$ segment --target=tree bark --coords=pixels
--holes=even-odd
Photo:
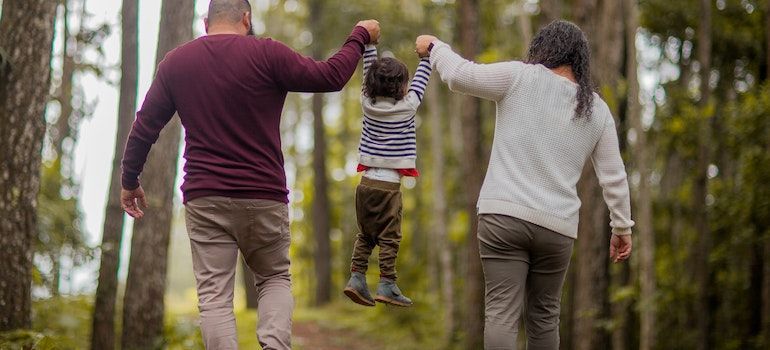
[[[46,124],[44,114],[49,95],[50,77],[50,66],[57,2],[46,0],[4,0],[0,25],[0,47],[8,56],[4,58],[11,65],[0,71],[0,241],[0,331],[30,327],[32,251],[31,242],[37,231],[36,200],[39,190],[41,155]]]
[[[314,178],[313,176],[314,192],[312,211],[313,229],[315,241],[314,263],[315,271],[315,306],[321,306],[327,304],[331,299],[331,247],[329,234],[330,222],[328,187],[328,179],[326,169],[326,145],[323,114],[323,95],[315,94],[312,100],[312,107],[314,118],[314,139],[313,160]]]
[[[767,344],[770,338],[770,233],[765,233],[763,248],[763,269],[762,292],[762,329],[761,333]],[[770,152],[770,141],[768,143],[767,151]]]
[[[627,53],[626,62],[628,89],[627,117],[631,123],[636,135],[636,141],[634,149],[634,163],[640,177],[640,181],[637,189],[635,215],[637,238],[639,244],[637,265],[640,288],[639,309],[640,326],[639,341],[639,350],[652,350],[655,346],[655,330],[656,318],[654,297],[656,292],[655,265],[655,234],[653,230],[652,213],[652,202],[650,184],[650,177],[652,169],[651,154],[646,132],[643,125],[639,93],[637,52],[635,44],[637,31],[639,24],[638,0],[624,0],[626,24],[626,45]]]
[[[546,25],[562,17],[562,0],[539,0],[540,12],[540,19],[539,26],[541,27]]]
[[[763,236],[762,263],[762,284],[761,331],[761,335],[765,340],[766,344],[770,343],[770,232],[765,232]],[[765,3],[765,37],[766,42],[765,48],[766,66],[765,83],[770,80],[770,1]],[[770,131],[766,136],[765,144],[766,152],[770,153]]]
[[[600,188],[591,165],[587,164],[578,187],[578,193],[583,202],[580,211],[579,231],[576,246],[577,253],[575,267],[573,317],[573,349],[584,350],[608,348],[606,331],[600,328],[599,322],[602,318],[607,316],[608,284],[607,262],[609,258],[608,253],[607,214],[601,196]]]
[[[118,109],[117,127],[109,190],[103,225],[99,276],[94,305],[91,344],[91,349],[113,349],[116,343],[115,334],[115,306],[118,282],[119,257],[122,240],[125,216],[120,204],[121,180],[121,153],[127,141],[135,115],[137,99],[138,77],[138,5],[136,1],[124,1],[122,6],[121,67],[120,99]]]
[[[176,176],[181,130],[179,118],[175,116],[164,129],[149,155],[142,179],[149,206],[144,218],[135,222],[124,303],[122,342],[122,349],[145,349],[159,346],[162,341],[165,284],[166,280],[167,256],[173,212],[174,183]],[[163,0],[156,60],[160,62],[166,53],[185,41],[192,39],[192,25],[194,17],[194,1],[184,0]]]
[[[441,300],[445,310],[444,321],[444,329],[447,337],[446,344],[450,344],[453,335],[458,328],[455,323],[456,307],[453,288],[454,274],[452,262],[452,251],[449,241],[447,223],[447,202],[445,194],[445,160],[443,139],[445,134],[442,125],[442,117],[443,113],[439,85],[434,81],[429,88],[426,96],[430,109],[428,115],[428,121],[431,132],[431,165],[433,188],[433,203],[432,224],[439,263]]]
[[[315,270],[315,306],[322,306],[331,301],[331,246],[329,234],[330,226],[330,210],[326,161],[326,139],[323,112],[324,103],[322,94],[314,94],[312,101],[313,124],[314,134],[313,165],[314,175],[313,179],[314,189],[314,196],[312,206],[313,233],[315,240],[314,264]],[[321,13],[323,9],[323,1],[315,0],[310,3],[310,28],[316,39],[313,47],[312,54],[314,58],[321,59],[322,53],[321,41],[322,33]]]
[[[711,0],[701,0],[699,3],[700,19],[697,37],[698,41],[697,58],[700,64],[700,97],[699,106],[702,115],[698,121],[698,147],[697,162],[695,171],[696,175],[693,192],[693,217],[697,238],[694,269],[694,275],[697,287],[696,305],[698,316],[696,320],[697,350],[706,350],[711,348],[710,326],[712,314],[709,299],[709,279],[710,281],[709,254],[711,247],[711,234],[709,230],[709,220],[706,200],[708,193],[708,178],[707,173],[710,160],[710,136],[711,130],[710,101],[710,83],[712,40]]]
[[[576,247],[573,317],[573,345],[575,349],[582,350],[601,348],[609,348],[609,333],[600,327],[600,322],[610,316],[608,254],[610,236],[607,207],[603,199],[602,191],[592,166],[589,162],[584,170],[578,185],[578,193],[582,202]],[[575,11],[576,21],[586,33],[592,48],[592,71],[594,79],[602,92],[606,92],[603,97],[609,106],[613,116],[617,117],[619,113],[620,94],[617,90],[623,63],[623,28],[620,2],[614,1],[581,0],[575,3]]]
[[[463,141],[463,172],[465,180],[465,207],[469,220],[469,224],[466,242],[466,251],[467,261],[465,287],[466,305],[465,323],[463,328],[465,332],[465,349],[479,349],[483,347],[484,286],[477,238],[476,234],[477,230],[476,208],[478,197],[486,167],[483,163],[480,108],[478,99],[462,95],[461,116],[463,123],[462,133]],[[473,61],[478,53],[479,37],[479,0],[459,0],[458,6],[460,45],[463,56]]]
[[[521,34],[521,39],[523,42],[521,55],[522,59],[526,59],[528,55],[529,44],[531,43],[533,36],[532,22],[529,12],[528,14],[525,10],[526,1],[519,1],[518,6],[519,6],[518,13],[518,21],[519,27]]]
[[[73,80],[75,72],[75,55],[78,49],[77,38],[71,34],[70,17],[71,8],[70,1],[63,0],[63,28],[64,32],[63,36],[62,73],[61,84],[58,91],[57,99],[60,105],[60,113],[51,133],[51,142],[58,157],[64,158],[63,142],[66,138],[71,136],[72,130],[70,120],[74,110],[72,103],[73,93]],[[83,20],[81,17],[81,25]],[[73,43],[75,47],[72,48]]]

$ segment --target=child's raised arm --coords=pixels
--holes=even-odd
[[[414,93],[417,97],[418,101],[421,103],[424,95],[427,88],[430,77],[432,70],[430,62],[428,57],[423,57],[425,58],[421,58],[414,76],[410,84],[409,91]]]
[[[369,68],[370,68],[374,61],[376,61],[378,57],[378,54],[376,46],[371,44],[366,44],[363,56],[363,71],[362,82],[365,83]]]

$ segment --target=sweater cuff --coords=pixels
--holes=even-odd
[[[369,32],[364,27],[360,26],[356,26],[351,33],[346,42],[355,42],[359,44],[361,48],[361,53],[363,53],[366,45],[371,43],[371,38]]]
[[[612,228],[612,234],[617,236],[630,235],[632,234],[632,230],[631,227],[627,227],[629,228]]]
[[[140,185],[138,178],[138,176],[130,174],[129,174],[124,171],[121,178],[122,188],[126,190],[132,190],[137,189]]]
[[[444,48],[448,48],[451,52],[451,47],[446,43],[443,42],[439,40],[436,40],[431,43],[432,47],[429,52],[429,58],[432,66],[433,66],[435,65],[435,61],[440,55]]]

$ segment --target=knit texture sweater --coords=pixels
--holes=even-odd
[[[491,64],[477,64],[462,58],[445,43],[436,40],[430,54],[431,64],[451,90],[496,102],[496,117],[495,130],[489,165],[478,200],[478,214],[502,214],[525,220],[572,238],[577,238],[580,202],[576,188],[585,164],[590,159],[603,191],[603,197],[609,209],[612,232],[619,235],[630,234],[634,223],[631,219],[629,188],[625,169],[620,153],[614,120],[606,103],[596,93],[591,118],[574,118],[577,84],[554,73],[542,65],[532,65],[514,61]]]
[[[361,99],[363,114],[362,134],[359,149],[359,164],[370,167],[394,169],[411,169],[416,168],[417,149],[416,136],[416,124],[415,115],[422,101],[432,70],[428,59],[422,59],[410,84],[406,96],[400,100],[388,97],[377,96],[371,97],[362,92]],[[377,58],[377,51],[375,46],[367,44],[363,57],[363,68],[364,84],[369,68]]]

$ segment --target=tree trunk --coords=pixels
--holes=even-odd
[[[326,305],[331,299],[331,247],[329,234],[330,222],[328,187],[328,180],[326,170],[326,145],[323,114],[323,95],[315,94],[312,100],[312,107],[314,118],[314,138],[313,163],[314,175],[313,179],[314,187],[314,196],[312,206],[313,229],[315,240],[315,250],[314,254],[315,264],[315,306]]]
[[[149,155],[142,179],[149,206],[143,219],[135,222],[124,303],[122,342],[122,349],[145,349],[159,346],[162,340],[165,286],[168,248],[173,212],[174,183],[176,176],[181,128],[179,118],[175,116],[164,129]],[[194,17],[194,1],[184,0],[163,0],[156,59],[158,63],[171,49],[192,38],[192,25]]]
[[[624,0],[626,24],[627,59],[626,63],[628,88],[628,105],[627,117],[636,133],[636,143],[634,149],[634,163],[640,177],[640,181],[637,187],[635,213],[637,240],[639,245],[637,265],[640,288],[639,309],[640,324],[639,345],[639,350],[652,350],[655,346],[655,301],[654,297],[656,292],[655,267],[655,234],[653,230],[652,211],[652,202],[650,184],[650,177],[652,169],[650,146],[647,139],[647,133],[643,127],[639,91],[637,52],[635,44],[637,31],[639,24],[638,0]]]
[[[521,39],[523,43],[521,56],[523,61],[528,55],[528,49],[533,37],[532,21],[529,13],[525,9],[526,1],[519,1],[518,6],[519,6],[518,13],[518,21],[519,27],[521,34]]]
[[[539,26],[541,27],[546,25],[553,21],[562,18],[562,0],[540,0],[539,4],[540,8],[540,19]]]
[[[770,232],[764,232],[763,236],[762,269],[762,282],[761,333],[766,345],[770,343]],[[765,44],[766,66],[765,83],[770,80],[770,0],[765,5],[765,34],[766,46]],[[770,153],[770,131],[766,140],[766,152]]]
[[[46,0],[4,0],[2,6],[2,18],[0,22],[0,47],[8,56],[3,58],[11,65],[0,71],[0,247],[0,331],[30,327],[32,253],[31,248],[32,238],[37,234],[36,201],[39,190],[41,155],[46,124],[44,114],[49,95],[51,53],[57,2]]]
[[[52,266],[51,270],[52,274],[52,279],[50,287],[51,291],[51,295],[55,298],[60,296],[61,282],[61,261],[62,257],[61,250],[59,250],[49,256],[50,260],[51,258]]]
[[[91,344],[91,349],[113,349],[116,343],[115,334],[115,306],[118,283],[119,256],[122,240],[124,224],[124,213],[120,204],[121,181],[121,153],[127,141],[135,115],[137,98],[138,76],[138,4],[134,1],[124,1],[122,11],[121,78],[116,137],[109,190],[103,225],[99,276],[94,305]]]
[[[573,344],[575,349],[582,350],[601,348],[609,348],[609,334],[601,326],[602,321],[610,316],[608,254],[610,236],[607,207],[603,199],[602,191],[592,166],[589,162],[584,170],[578,185],[578,193],[582,202],[576,247],[573,317]],[[619,112],[620,94],[617,90],[623,63],[623,27],[620,3],[616,1],[583,0],[576,3],[575,15],[577,22],[586,33],[591,44],[593,60],[591,70],[599,88],[613,115],[617,118]]]
[[[62,73],[61,84],[57,95],[57,99],[61,107],[59,115],[51,133],[51,142],[58,157],[63,158],[64,153],[63,144],[64,140],[72,134],[70,119],[73,114],[74,109],[72,104],[73,92],[73,79],[75,71],[75,56],[78,50],[77,38],[71,32],[70,20],[69,20],[71,9],[70,1],[63,0],[63,28],[64,32],[63,36]],[[83,20],[81,16],[81,25]]]
[[[763,266],[762,295],[762,329],[761,333],[766,345],[770,342],[770,233],[766,232],[764,235],[763,252]],[[768,152],[770,152],[770,147],[768,147]],[[770,145],[769,141],[768,145]]]
[[[440,274],[441,298],[445,312],[444,321],[444,328],[447,344],[451,342],[453,336],[458,328],[455,323],[456,307],[453,285],[454,275],[452,260],[452,249],[449,241],[447,223],[447,202],[445,194],[445,179],[444,130],[442,126],[442,118],[444,112],[441,106],[440,86],[434,81],[429,88],[426,96],[430,109],[427,117],[431,134],[431,167],[433,187],[433,203],[432,224],[438,257]]]
[[[312,209],[313,235],[315,239],[314,265],[315,269],[315,306],[326,305],[331,299],[331,246],[329,234],[330,226],[330,207],[328,191],[328,181],[326,163],[326,139],[323,115],[323,94],[314,94],[312,101],[313,125],[314,133],[313,166],[314,174],[313,178],[314,190]],[[313,58],[320,59],[323,53],[321,46],[322,29],[321,16],[323,9],[323,0],[315,0],[310,3],[310,28],[316,39],[312,51]]]
[[[465,349],[481,349],[483,345],[484,286],[476,232],[477,232],[476,206],[486,167],[483,163],[481,132],[481,119],[479,111],[480,105],[477,99],[467,96],[462,96],[461,116],[463,123],[462,135],[463,139],[463,172],[465,180],[465,209],[468,215],[469,223],[466,244],[467,264],[465,286],[466,307],[465,322],[463,329],[465,333]],[[478,52],[479,38],[479,0],[460,0],[458,6],[460,45],[463,56],[473,61]]]
[[[600,328],[599,324],[602,318],[607,316],[606,305],[607,301],[608,277],[607,269],[608,253],[607,214],[601,196],[601,190],[591,164],[587,164],[578,187],[578,192],[582,202],[580,213],[579,231],[576,243],[577,254],[575,264],[575,276],[573,290],[574,294],[573,317],[573,349],[584,350],[608,348],[606,331]]]
[[[711,120],[709,102],[710,97],[711,47],[712,29],[711,10],[712,0],[700,0],[700,19],[697,37],[697,58],[700,64],[700,73],[701,77],[699,107],[702,114],[698,122],[698,148],[697,163],[695,171],[696,175],[693,192],[693,218],[695,226],[697,240],[694,269],[694,275],[697,287],[696,308],[698,315],[696,319],[696,341],[698,350],[706,350],[711,348],[710,326],[712,314],[709,299],[709,277],[710,273],[709,262],[709,254],[711,247],[711,234],[709,230],[709,220],[706,199],[708,192],[708,180],[707,173],[710,160],[710,150],[709,146],[711,129],[710,124]]]

